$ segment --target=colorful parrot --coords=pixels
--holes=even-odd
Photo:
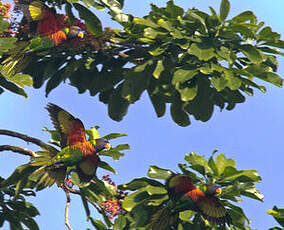
[[[47,36],[51,40],[52,40],[55,45],[58,45],[69,38],[79,37],[82,38],[84,37],[84,33],[82,29],[78,26],[72,26],[67,23],[66,20],[67,17],[65,15],[57,14],[54,8],[51,8],[47,6],[42,2],[38,0],[30,1],[23,0],[19,0],[17,4],[16,3],[16,8],[18,8],[24,13],[24,17],[29,23],[29,27],[30,32],[40,35]]]
[[[42,166],[42,169],[47,168],[55,169],[58,168],[65,168],[68,166],[76,166],[76,170],[82,182],[88,182],[95,176],[96,172],[100,159],[97,153],[104,149],[110,149],[111,147],[107,139],[100,138],[95,140],[95,146],[90,142],[86,140],[86,135],[84,126],[80,119],[74,117],[69,113],[63,109],[56,105],[49,103],[46,108],[48,111],[51,118],[53,124],[55,128],[60,135],[60,142],[62,150],[55,155],[51,158],[42,157],[38,158],[33,158],[34,163],[31,165],[38,166]]]
[[[215,196],[221,194],[222,190],[220,186],[216,184],[210,184],[206,186],[206,191],[204,192],[200,189],[196,187],[193,183],[191,178],[187,176],[179,174],[174,174],[167,180],[166,184],[166,188],[168,192],[170,198],[176,199],[190,197],[194,204],[196,204],[196,209],[201,213],[204,218],[210,222],[221,226],[230,225],[232,222],[231,218],[229,214],[218,198]]]

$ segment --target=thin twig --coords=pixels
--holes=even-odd
[[[102,209],[97,205],[96,204],[96,203],[92,201],[86,196],[85,195],[86,200],[101,214],[103,214],[104,213]]]
[[[30,142],[39,146],[43,148],[47,149],[51,151],[55,151],[58,152],[58,150],[52,146],[47,144],[36,138],[31,137],[20,133],[8,130],[0,130],[0,135],[5,135],[18,138],[23,140],[27,142]]]
[[[71,188],[64,182],[64,183],[62,187],[62,189],[65,191],[66,195],[68,194],[70,200],[70,197],[69,193],[80,195],[81,195],[81,192],[78,190]],[[100,214],[105,215],[105,214],[104,210],[97,205],[96,204],[96,203],[92,201],[86,196],[85,195],[85,199],[97,210]],[[66,211],[65,214],[65,223],[67,226],[68,222],[68,217],[67,220],[67,224],[66,221]],[[68,201],[68,196],[67,198],[67,203]],[[67,205],[66,203],[66,207],[67,209]],[[68,216],[68,212],[67,210],[67,214]],[[69,204],[68,207],[69,209]],[[68,225],[67,227],[69,228]]]
[[[69,212],[69,208],[71,200],[70,197],[70,193],[67,191],[65,191],[67,200],[65,210],[65,224],[69,230],[72,230],[72,228],[70,224],[69,223],[68,218]]]
[[[11,151],[19,153],[25,155],[33,157],[37,155],[32,151],[25,148],[15,146],[7,145],[0,145],[0,151]]]
[[[80,195],[81,194],[80,191],[69,187],[70,186],[66,185],[65,181],[62,187],[65,192],[69,192],[73,194],[77,194]]]

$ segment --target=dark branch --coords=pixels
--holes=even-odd
[[[58,152],[58,150],[50,145],[47,144],[36,138],[31,137],[20,133],[8,130],[0,130],[0,135],[5,135],[18,138],[23,140],[27,142],[30,142],[39,146],[50,151],[54,152]]]
[[[0,145],[0,151],[11,151],[19,153],[25,155],[33,157],[37,155],[34,152],[24,148],[15,146],[7,145]]]
[[[81,195],[80,191],[69,187],[66,183],[65,180],[63,186],[62,184],[62,189],[66,192],[71,192],[69,193]]]

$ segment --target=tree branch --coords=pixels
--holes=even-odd
[[[58,152],[58,150],[52,146],[47,144],[36,138],[31,137],[20,133],[8,130],[0,130],[0,135],[5,135],[18,138],[23,140],[27,142],[30,142],[39,146],[50,151],[57,152]]]
[[[65,225],[67,226],[68,230],[72,230],[71,224],[70,226],[68,219],[69,211],[70,201],[71,203],[70,195],[68,191],[65,191],[67,200],[65,210]]]
[[[25,155],[33,157],[37,155],[32,151],[25,148],[15,146],[7,145],[0,145],[0,151],[11,151],[19,153]]]

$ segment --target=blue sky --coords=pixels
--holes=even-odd
[[[254,97],[248,97],[245,103],[239,105],[232,111],[220,111],[216,107],[213,117],[206,123],[196,121],[191,117],[192,124],[188,127],[184,128],[178,126],[171,120],[168,109],[166,116],[158,119],[146,94],[143,94],[141,100],[130,106],[128,113],[121,122],[116,122],[110,119],[107,114],[107,107],[98,101],[98,97],[90,97],[88,93],[78,95],[76,89],[67,84],[63,84],[50,93],[48,99],[44,95],[44,89],[35,90],[31,88],[26,89],[30,99],[25,98],[6,92],[0,96],[0,129],[8,129],[20,132],[48,141],[49,137],[45,132],[41,131],[44,126],[52,128],[48,115],[44,108],[48,102],[52,102],[64,108],[83,121],[87,128],[96,125],[101,126],[100,131],[102,135],[112,132],[128,133],[128,137],[119,138],[115,143],[129,143],[131,148],[119,162],[107,161],[120,173],[111,177],[118,184],[128,182],[135,177],[145,176],[150,165],[157,165],[161,167],[177,170],[177,164],[183,161],[184,155],[192,151],[209,157],[213,150],[216,149],[235,160],[238,169],[257,169],[264,181],[256,186],[264,195],[264,202],[252,201],[245,199],[241,204],[247,215],[252,220],[251,227],[259,229],[266,229],[276,225],[275,220],[264,212],[276,205],[284,207],[283,159],[284,99],[284,89],[272,86],[268,86],[265,94],[256,91]],[[54,186],[39,193],[31,200],[38,208],[41,214],[37,219],[41,229],[64,229],[65,194],[59,189]],[[232,0],[230,16],[234,16],[246,10],[252,10],[257,16],[259,21],[263,21],[279,33],[283,33],[284,10],[284,1],[280,0],[269,1],[261,0]],[[0,152],[0,175],[6,177],[20,164],[28,162],[28,158],[11,152]],[[86,223],[85,214],[79,197],[73,196],[70,208],[70,221],[73,229],[85,229],[90,225]],[[149,4],[153,2],[157,5],[164,6],[166,1],[134,1],[126,0],[124,12],[140,16],[146,15],[149,10]],[[208,11],[209,2],[215,9],[219,9],[220,1],[201,1],[194,0],[188,1],[176,0],[175,3],[185,9],[193,7]],[[8,137],[0,136],[0,144],[14,144],[36,150],[33,145],[26,145],[22,142]],[[98,13],[104,26],[117,27],[103,11]],[[279,75],[284,76],[284,59],[279,57]],[[101,175],[106,173],[100,170],[97,174]],[[94,215],[95,210],[91,210]]]

